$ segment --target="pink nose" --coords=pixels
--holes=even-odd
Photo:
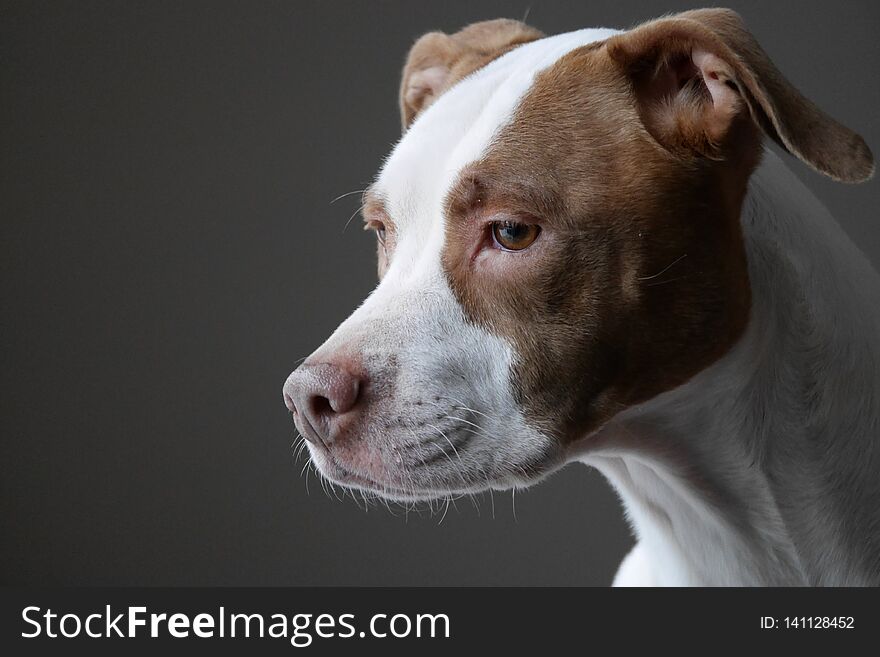
[[[313,443],[319,442],[326,445],[338,439],[342,431],[344,417],[351,412],[357,401],[362,387],[361,379],[337,365],[328,363],[320,364],[303,364],[290,375],[283,386],[283,394],[286,405],[298,420],[299,427],[306,439]]]

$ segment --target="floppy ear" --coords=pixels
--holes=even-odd
[[[425,109],[445,91],[461,79],[517,46],[544,37],[541,32],[518,21],[507,19],[497,19],[472,24],[451,35],[440,32],[433,32],[423,35],[413,46],[409,52],[403,72],[399,97],[402,126],[405,131],[417,115]]]
[[[782,75],[746,28],[738,14],[725,8],[690,11],[648,23],[609,39],[606,44],[610,56],[627,70],[632,79],[645,125],[660,143],[672,150],[688,148],[710,157],[726,157],[725,148],[735,148],[738,139],[734,129],[741,117],[749,118],[787,150],[821,173],[842,182],[860,182],[872,177],[874,166],[871,151],[860,136],[834,120],[803,96]]]

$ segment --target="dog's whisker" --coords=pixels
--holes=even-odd
[[[453,469],[455,468],[455,464],[454,462],[442,446],[442,445],[438,444],[437,446],[440,452],[449,462],[449,463]],[[432,459],[432,463],[434,459]]]
[[[319,471],[318,470],[319,478],[323,492],[329,499],[331,496],[328,486],[329,480],[324,474]]]
[[[654,279],[660,276],[666,272],[679,262],[685,258],[689,254],[685,253],[679,257],[660,271],[650,276],[638,277],[637,280],[641,281],[645,281]]]
[[[294,444],[296,445],[294,456],[294,460],[298,462],[300,458],[305,450],[307,444],[304,438],[300,435],[297,440]]]
[[[666,284],[680,280],[686,278],[686,276],[679,277],[668,279],[647,284],[645,287],[651,287]]]
[[[420,452],[417,451],[416,454],[420,460],[422,464],[422,466],[427,468],[427,465],[423,457]],[[417,440],[417,436],[415,434],[412,430],[412,429],[407,428],[408,431],[413,438]]]
[[[365,204],[362,204],[352,213],[346,222],[343,228],[343,233],[345,232],[354,218],[365,208]]]
[[[456,420],[463,422],[479,430],[483,428],[468,420],[454,416],[446,415],[445,418]]]
[[[460,400],[452,396],[446,395],[445,398],[453,402],[459,406],[459,409],[468,412],[483,416],[490,421],[495,421],[492,417],[478,410],[469,407]]]
[[[516,487],[514,486],[511,490],[512,512],[515,524],[518,522],[516,511]]]
[[[427,426],[438,431],[443,438],[450,446],[458,459],[462,469],[462,471],[465,469],[464,462],[463,462],[459,453],[455,446],[445,433],[441,430],[433,425],[427,423],[426,427]]]
[[[475,496],[472,492],[468,496],[477,513],[478,517],[480,517],[481,516],[480,509],[479,505]]]
[[[451,498],[451,496],[447,496],[446,499],[446,503],[445,508],[443,514],[438,523],[438,526],[442,524],[448,512],[450,504]]]
[[[304,466],[304,475],[305,487],[307,495],[310,497],[309,479],[310,473],[311,468],[309,466],[313,463],[309,459]],[[303,475],[301,471],[301,478]]]
[[[366,189],[361,189],[359,190],[355,190],[341,194],[329,202],[329,205],[331,205],[342,199],[355,194],[362,194],[366,192]]]

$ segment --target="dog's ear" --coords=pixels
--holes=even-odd
[[[632,80],[645,126],[659,142],[671,150],[689,149],[710,157],[725,158],[725,148],[735,148],[739,138],[733,129],[743,118],[753,121],[787,150],[821,173],[842,182],[861,182],[873,175],[873,156],[862,138],[824,113],[786,80],[746,28],[738,13],[725,9],[705,9],[686,12],[650,22],[606,41],[609,56],[625,68]]]
[[[440,32],[431,32],[418,39],[409,52],[403,71],[399,97],[402,126],[405,131],[417,115],[425,109],[445,91],[461,79],[517,46],[544,37],[541,32],[518,21],[507,19],[496,19],[472,24],[451,35]]]

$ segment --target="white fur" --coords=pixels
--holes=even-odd
[[[728,355],[683,386],[621,414],[602,430],[666,445],[670,454],[683,454],[685,460],[648,458],[634,450],[583,452],[579,458],[603,472],[619,492],[639,540],[639,567],[625,562],[617,579],[632,585],[639,576],[643,585],[861,585],[878,584],[877,543],[880,538],[880,444],[880,278],[816,199],[770,151],[753,177],[742,218],[753,297],[752,315],[747,333]]]
[[[638,542],[631,550],[623,560],[614,578],[612,586],[617,587],[636,587],[655,586],[657,583],[653,575],[652,561],[643,542]]]
[[[457,431],[479,436],[464,451],[448,445],[449,459],[432,468],[417,468],[404,477],[378,464],[366,464],[360,475],[383,476],[379,491],[388,498],[407,499],[527,483],[522,474],[526,464],[552,451],[554,441],[529,426],[512,394],[510,371],[514,353],[508,342],[468,323],[444,276],[440,261],[444,237],[443,201],[463,167],[485,155],[498,131],[509,121],[537,73],[574,48],[611,35],[611,30],[583,30],[526,44],[471,75],[444,94],[414,122],[388,158],[372,189],[382,199],[397,229],[396,246],[388,271],[377,288],[309,359],[316,362],[337,351],[356,351],[374,380],[383,377],[383,367],[392,353],[400,364],[393,397],[373,405],[375,414],[403,414],[417,422],[430,417],[440,402],[450,422],[460,421]],[[417,438],[367,427],[365,433],[380,461],[391,462],[400,458],[401,443]],[[454,441],[433,419],[425,428],[441,447]],[[327,475],[333,477],[322,451],[310,445],[311,456]],[[414,455],[424,459],[424,449]]]

